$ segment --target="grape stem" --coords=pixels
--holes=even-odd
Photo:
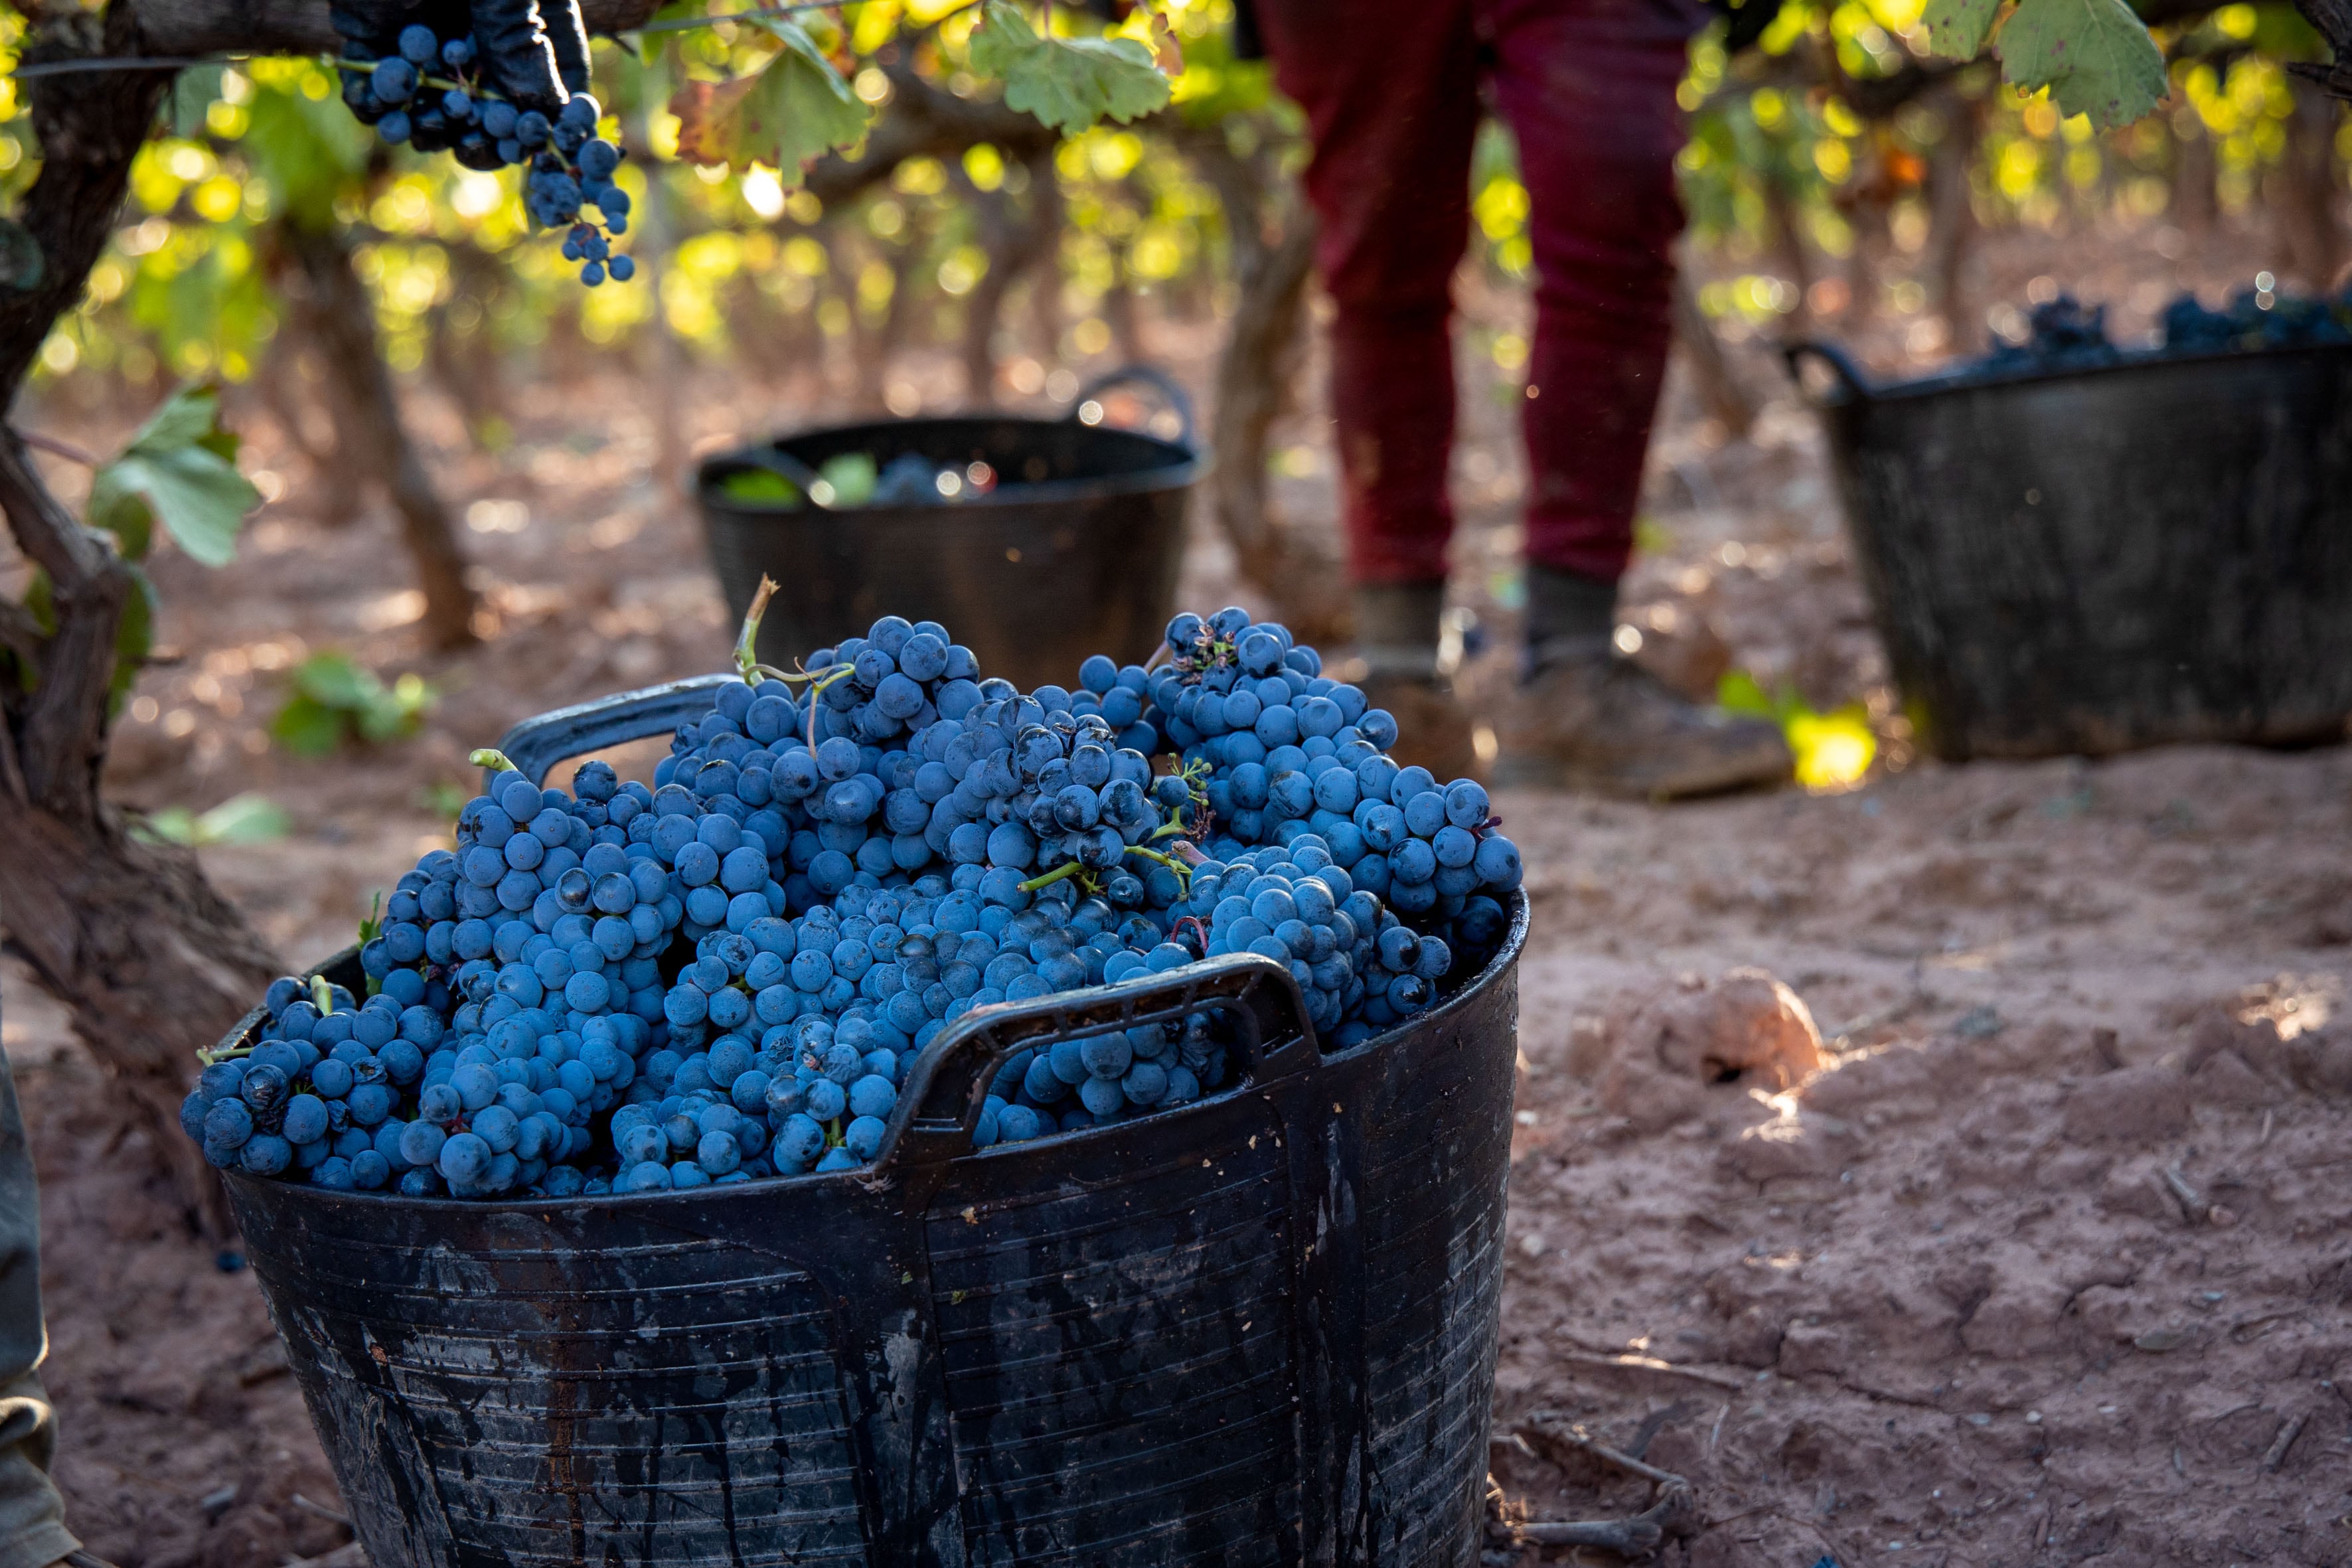
[[[333,1011],[331,989],[329,983],[322,974],[313,974],[310,980],[310,1000],[322,1016],[331,1015]]]
[[[1189,893],[1192,868],[1168,855],[1139,846],[1129,846],[1126,853],[1139,855],[1165,866],[1177,875],[1183,889]]]
[[[502,772],[521,772],[502,752],[493,748],[479,748],[468,753],[468,763],[474,767]]]
[[[455,89],[466,91],[469,97],[480,101],[507,101],[502,95],[488,89],[481,89],[459,80],[427,76],[418,68],[419,86],[437,88],[446,90]],[[364,61],[341,58],[322,55],[318,58],[320,63],[332,70],[352,70],[372,74],[387,60]]]
[[[735,649],[735,660],[740,676],[748,684],[761,668],[755,651],[756,638],[765,610],[779,584],[763,573],[758,588],[743,619]]]
[[[1018,884],[1022,891],[1034,892],[1055,882],[1083,872],[1082,862],[1072,860],[1051,871]]]
[[[809,711],[807,725],[807,744],[813,756],[817,748],[816,727],[817,699],[828,688],[853,672],[854,665],[837,664],[811,678],[813,683],[807,694]]]

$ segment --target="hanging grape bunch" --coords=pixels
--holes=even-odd
[[[588,90],[587,41],[576,0],[542,5],[530,0],[482,0],[468,10],[439,5],[426,11],[337,5],[331,13],[346,43],[340,64],[346,106],[386,140],[428,152],[446,150],[467,169],[526,165],[526,205],[533,221],[543,228],[566,230],[562,251],[589,286],[634,276],[634,260],[612,252],[611,240],[626,233],[631,198],[613,183],[625,151],[596,134],[602,109]]]

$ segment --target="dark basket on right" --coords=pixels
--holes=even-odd
[[[1814,359],[1832,373],[1820,404],[1858,560],[1907,710],[1925,746],[1943,759],[2109,753],[2179,741],[2303,744],[2342,739],[2352,707],[2352,344],[2184,356],[2125,353],[2110,363],[2025,373],[1979,370],[1892,386],[1873,386],[1840,351],[1802,343],[1788,351],[1793,370]]]

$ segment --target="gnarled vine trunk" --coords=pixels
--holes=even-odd
[[[1276,171],[1271,147],[1246,156],[1233,150],[1222,126],[1189,128],[1179,138],[1179,146],[1221,197],[1231,248],[1236,302],[1214,378],[1211,443],[1217,463],[1208,484],[1213,509],[1247,580],[1271,598],[1301,640],[1343,644],[1351,635],[1344,568],[1336,539],[1312,536],[1274,514],[1266,481],[1271,427],[1286,408],[1303,348],[1307,287],[1312,276],[1317,224],[1296,185]]]
[[[47,491],[13,431],[0,433],[0,501],[17,543],[53,582],[57,631],[32,650],[43,678],[29,692],[16,680],[5,687],[6,724],[0,726],[0,931],[48,990],[69,1007],[76,1033],[117,1086],[205,1229],[225,1235],[226,1215],[199,1152],[177,1128],[177,1108],[194,1073],[194,1052],[223,1034],[276,970],[275,961],[236,909],[213,890],[188,852],[136,842],[97,793],[105,750],[116,626],[133,587],[130,568],[101,537],[74,521]]]
[[[273,970],[271,957],[237,912],[207,886],[191,856],[136,843],[100,797],[119,626],[135,582],[108,538],[79,525],[51,495],[12,428],[0,431],[0,504],[20,552],[49,579],[54,623],[47,633],[9,605],[6,669],[0,679],[0,934],[71,1012],[76,1032],[151,1131],[188,1205],[216,1231],[225,1225],[216,1187],[175,1121],[197,1050],[219,1037]],[[0,405],[9,406],[57,316],[79,303],[85,279],[109,240],[132,163],[172,79],[162,71],[54,76],[27,84],[42,169],[18,206],[18,221],[42,254],[42,275],[28,287],[0,295]],[[74,11],[46,22],[24,53],[26,61],[136,53],[141,44],[130,12],[117,5],[100,17]]]
[[[395,512],[424,597],[425,632],[433,646],[446,649],[472,642],[477,597],[466,576],[467,563],[448,513],[408,433],[377,336],[373,302],[355,267],[348,237],[341,228],[312,230],[292,222],[278,225],[277,240],[291,260],[299,286],[288,290],[305,335],[319,348],[335,391],[330,401],[347,483],[363,477],[382,486]]]
[[[967,399],[977,408],[992,402],[996,364],[994,342],[1010,293],[1020,279],[1034,270],[1039,288],[1052,288],[1058,279],[1052,263],[1061,231],[1063,210],[1049,143],[1034,149],[1021,165],[1027,173],[1025,200],[1006,190],[981,193],[966,177],[962,180],[975,210],[980,240],[988,259],[987,269],[966,299],[961,349]]]

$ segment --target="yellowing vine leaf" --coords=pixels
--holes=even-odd
[[[774,164],[787,185],[797,184],[807,165],[834,150],[853,146],[866,134],[870,110],[802,26],[787,18],[766,23],[784,46],[757,73],[721,82],[687,81],[668,105],[679,120],[678,155],[687,161],[704,165],[725,164],[740,172],[756,162]]]
[[[190,557],[208,566],[223,566],[234,558],[236,537],[245,516],[261,503],[260,492],[236,469],[236,437],[218,426],[218,392],[210,386],[190,386],[176,392],[134,437],[123,452],[96,471],[87,509],[89,523],[116,534],[127,557],[135,561],[145,554],[157,521]]]
[[[1125,122],[1164,107],[1170,100],[1170,86],[1146,46],[1129,38],[1041,37],[1010,0],[985,0],[982,25],[971,35],[970,59],[974,71],[1003,80],[1005,103],[1065,133],[1086,130],[1106,116]]]
[[[1150,25],[1152,52],[1156,68],[1171,79],[1181,75],[1186,68],[1181,44],[1168,20],[1163,15],[1155,12],[1150,15]]]
[[[2168,90],[2163,57],[2146,26],[2123,0],[2022,0],[2000,31],[1999,45],[2005,79],[2028,91],[2047,86],[2063,115],[2086,114],[2103,129],[2128,123],[2151,110]]]

